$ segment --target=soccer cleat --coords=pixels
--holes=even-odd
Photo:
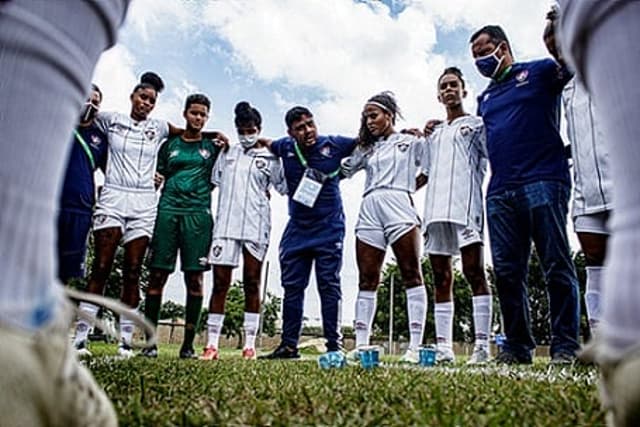
[[[359,348],[355,348],[347,353],[346,356],[347,362],[358,363],[360,362],[360,350]]]
[[[146,348],[144,348],[140,353],[141,356],[149,358],[157,358],[158,356],[158,349],[156,345]]]
[[[179,358],[182,359],[193,359],[197,358],[197,356],[194,349],[192,348],[181,348],[179,352]]]
[[[87,346],[87,342],[88,341],[84,340],[74,345],[75,348],[77,357],[82,359],[85,358],[90,358],[94,355],[90,352]]]
[[[588,344],[579,358],[585,362],[596,362],[599,366],[601,375],[599,389],[603,408],[607,411],[606,417],[607,425],[618,427],[640,425],[640,380],[640,346],[631,349],[625,353],[620,360],[612,360],[604,346],[597,337]]]
[[[284,344],[280,344],[273,352],[265,355],[260,356],[259,359],[299,359],[300,355],[297,348],[292,348]]]
[[[136,355],[135,354],[132,347],[129,344],[122,342],[118,345],[117,351],[117,355],[122,359],[128,359],[132,358]]]
[[[0,340],[2,347],[0,354],[0,388],[4,396],[0,401],[1,424],[13,426],[118,426],[117,417],[111,402],[86,368],[79,363],[74,346],[68,341],[68,332],[72,319],[73,305],[65,299],[50,325],[34,333],[30,333],[0,325]]]
[[[204,360],[209,361],[219,360],[219,353],[217,349],[215,347],[211,346],[207,346],[204,350],[202,355],[200,356],[200,360]]]
[[[487,347],[483,346],[476,346],[472,354],[467,362],[467,365],[479,365],[487,363],[490,357],[489,352]]]
[[[404,354],[400,359],[400,363],[418,364],[419,362],[419,355],[418,351],[410,348],[408,348]]]
[[[551,356],[549,364],[553,366],[565,366],[574,364],[577,360],[576,356],[573,354],[565,352],[557,352]]]
[[[436,359],[435,361],[436,365],[440,365],[451,364],[455,363],[455,355],[451,349],[441,349],[437,348],[436,351]]]
[[[325,369],[338,369],[343,368],[346,364],[346,359],[344,355],[341,351],[330,351],[326,353],[319,356],[318,360],[318,364],[320,368]]]
[[[255,349],[251,348],[244,348],[242,352],[242,358],[246,360],[255,360],[257,359],[257,355]]]

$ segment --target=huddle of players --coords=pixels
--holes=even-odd
[[[137,306],[140,265],[148,245],[151,250],[151,272],[144,313],[157,326],[163,288],[180,252],[187,293],[185,336],[179,357],[194,358],[193,341],[203,299],[203,272],[214,266],[214,285],[207,322],[208,338],[202,359],[218,360],[218,342],[224,319],[224,305],[233,270],[243,255],[245,303],[245,343],[242,355],[247,359],[256,359],[255,340],[259,322],[259,286],[262,263],[267,252],[270,230],[269,191],[272,187],[281,194],[294,193],[287,186],[281,161],[270,150],[269,144],[259,137],[262,121],[259,111],[242,101],[235,108],[235,122],[239,143],[225,148],[210,137],[227,140],[221,133],[202,134],[211,106],[206,95],[189,95],[185,105],[186,130],[177,129],[166,122],[147,118],[163,85],[157,76],[147,72],[131,94],[132,106],[130,117],[118,113],[96,113],[103,95],[95,88],[76,134],[78,145],[91,161],[91,171],[100,166],[106,175],[93,220],[96,254],[88,291],[102,293],[118,244],[135,255],[125,258],[123,301],[133,307]],[[437,361],[452,362],[453,282],[451,258],[461,254],[464,275],[472,286],[475,347],[470,363],[484,363],[489,357],[492,299],[484,274],[483,247],[484,220],[482,186],[487,164],[486,136],[482,118],[465,113],[461,103],[466,94],[464,77],[456,67],[446,68],[438,80],[438,98],[448,112],[446,120],[428,122],[426,140],[420,131],[411,135],[394,132],[392,126],[400,112],[391,93],[381,93],[368,100],[363,111],[362,128],[355,151],[342,162],[342,175],[347,177],[364,168],[368,175],[357,227],[359,259],[371,247],[377,255],[391,245],[397,255],[403,255],[402,238],[415,247],[417,230],[422,226],[425,253],[429,255],[434,270]],[[368,259],[357,263],[362,276],[356,306],[356,347],[368,345],[376,305],[375,298],[380,266]],[[427,297],[419,271],[412,286],[406,283],[411,341],[403,361],[417,363],[417,347],[422,343]],[[564,92],[576,165],[582,165],[581,139],[577,108],[582,105],[574,83]],[[575,216],[579,216],[590,181],[576,167]],[[133,325],[121,318],[119,354],[130,358]],[[426,184],[427,191],[422,223],[415,211],[409,195]],[[79,320],[74,344],[80,353],[89,353],[86,344],[89,323]],[[212,189],[219,187],[218,209],[215,224],[210,213]],[[607,165],[590,147],[596,172]],[[597,323],[597,305],[587,305],[591,324]],[[84,302],[80,309],[95,315],[98,308]],[[157,348],[144,349],[143,356],[157,357]],[[64,282],[80,272],[60,273]],[[85,216],[80,237],[91,227]],[[89,128],[96,136],[89,134],[90,144],[81,136]],[[88,152],[100,148],[98,163]],[[388,116],[390,123],[380,125],[379,117]],[[159,203],[155,192],[158,186],[163,185]],[[369,288],[363,277],[375,278]],[[363,135],[362,129],[372,132],[373,139]],[[101,230],[109,230],[116,235],[102,235]]]

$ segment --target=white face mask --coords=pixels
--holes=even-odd
[[[238,137],[239,141],[243,148],[247,149],[253,147],[257,142],[259,133],[254,133],[256,134],[246,135],[238,135]]]

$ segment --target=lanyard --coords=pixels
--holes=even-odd
[[[308,168],[308,163],[304,156],[303,156],[302,152],[297,143],[296,141],[294,144],[295,151],[298,158],[303,167]],[[325,176],[329,177],[327,178],[333,178],[335,177],[339,174],[340,170],[340,166],[339,168]]]
[[[76,139],[84,150],[89,160],[93,170],[97,169],[96,168],[95,161],[92,153],[88,145],[80,134],[77,130],[74,130],[74,132]]]
[[[499,83],[500,82],[508,75],[512,68],[512,66],[508,66],[495,80]]]

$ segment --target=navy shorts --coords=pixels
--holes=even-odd
[[[63,210],[59,212],[57,227],[57,233],[58,277],[64,284],[73,278],[83,278],[85,275],[85,260],[87,248],[87,240],[92,222],[92,212],[83,213],[76,211],[65,211]]]

